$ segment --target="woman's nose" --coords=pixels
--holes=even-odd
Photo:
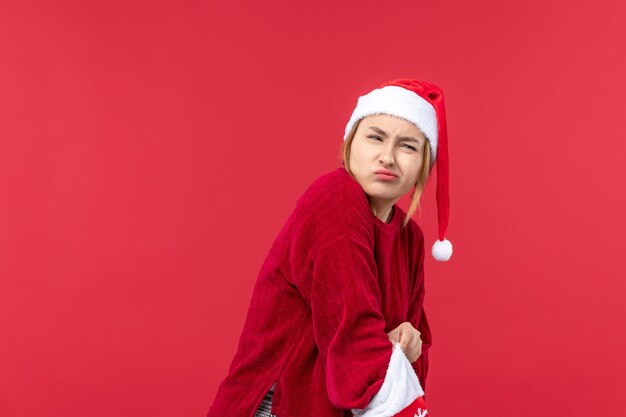
[[[386,164],[393,164],[394,160],[393,152],[393,148],[389,146],[385,146],[381,153],[380,157],[380,161]]]

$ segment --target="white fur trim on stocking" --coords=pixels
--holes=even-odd
[[[389,417],[399,412],[418,398],[424,394],[416,374],[411,364],[401,348],[399,343],[394,342],[393,350],[384,381],[378,393],[374,395],[365,409],[352,409],[353,416],[364,417]]]

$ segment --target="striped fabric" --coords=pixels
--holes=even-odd
[[[271,413],[271,408],[274,389],[274,384],[266,394],[256,411],[254,417],[277,417]]]

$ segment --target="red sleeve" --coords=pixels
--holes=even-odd
[[[416,329],[421,333],[420,337],[422,341],[422,350],[421,354],[416,361],[411,364],[416,373],[421,386],[426,394],[426,382],[428,371],[429,360],[428,359],[429,349],[431,345],[431,338],[429,325],[423,307],[420,309],[419,319],[413,319],[409,320]],[[414,324],[417,322],[417,326]]]
[[[409,308],[407,320],[420,332],[420,337],[422,341],[422,350],[421,354],[416,361],[411,364],[416,373],[422,388],[426,393],[426,380],[428,372],[428,359],[429,349],[432,343],[431,333],[423,304],[425,295],[424,274],[424,235],[420,233],[416,266],[414,273],[414,280],[413,290],[411,296],[411,303]]]
[[[381,311],[381,296],[373,251],[368,242],[357,235],[343,236],[323,246],[313,257],[311,263],[310,302],[315,339],[326,374],[326,387],[329,399],[333,405],[340,409],[365,408],[383,384],[392,353],[393,346],[385,332],[385,320]]]

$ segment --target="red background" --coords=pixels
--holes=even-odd
[[[626,221],[624,118],[625,77],[623,1],[505,1],[222,2],[180,1],[3,1],[0,15],[0,416],[204,416],[234,354],[256,276],[267,251],[300,195],[315,177],[338,166],[343,130],[358,97],[389,78],[412,77],[439,84],[446,94],[451,168],[451,214],[448,235],[456,250],[448,264],[426,259],[426,305],[433,334],[429,380],[429,407],[437,416],[623,416],[626,411],[624,341],[626,270],[621,258]],[[420,222],[430,246],[437,235],[433,180],[425,192]]]

